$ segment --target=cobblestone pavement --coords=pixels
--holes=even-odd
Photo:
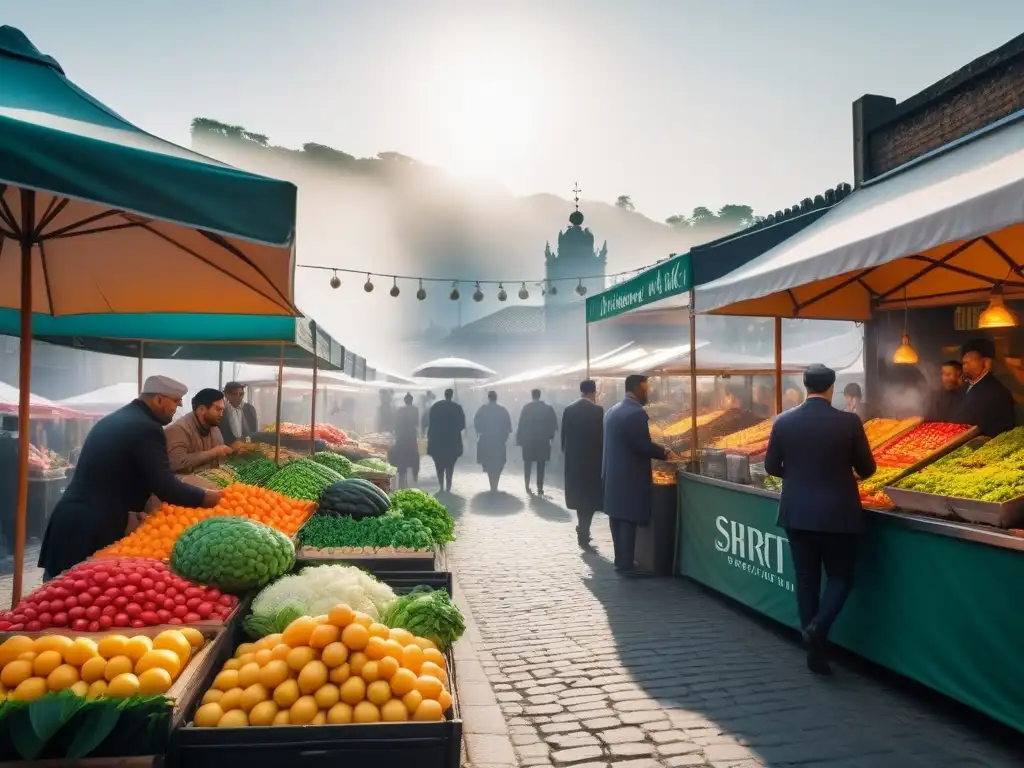
[[[26,543],[25,554],[25,562],[22,595],[27,594],[42,583],[43,570],[36,567],[38,560],[41,543],[37,540],[31,540]],[[0,611],[8,609],[11,605],[13,582],[13,556],[0,561]]]
[[[802,651],[793,638],[682,579],[622,580],[613,573],[607,554],[611,548],[606,516],[598,515],[594,527],[600,556],[583,556],[575,546],[574,516],[563,508],[557,489],[546,500],[526,496],[520,475],[505,475],[502,485],[511,493],[489,494],[477,467],[456,472],[453,496],[445,498],[458,516],[458,541],[452,545],[451,559],[480,634],[484,667],[506,718],[520,765],[642,768],[800,766],[883,768],[961,768],[1023,765],[1024,744],[1005,730],[934,695],[861,665],[838,664],[833,680],[817,679],[804,669]]]

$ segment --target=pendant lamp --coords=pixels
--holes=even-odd
[[[992,329],[1014,327],[1019,327],[1019,320],[1016,314],[1005,305],[1003,298],[1003,286],[1001,282],[994,285],[987,308],[980,315],[978,321],[978,329]]]
[[[917,353],[910,344],[910,339],[907,328],[909,309],[906,296],[906,289],[904,289],[905,297],[905,310],[904,331],[901,343],[897,348],[893,356],[893,364],[913,365],[918,363],[919,358]]]

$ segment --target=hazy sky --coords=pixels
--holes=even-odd
[[[243,125],[289,147],[313,140],[363,157],[394,149],[457,173],[495,178],[517,194],[546,191],[566,195],[578,179],[586,197],[609,200],[630,193],[639,209],[656,219],[703,204],[748,203],[765,214],[851,178],[851,102],[868,91],[903,99],[1024,30],[1024,4],[1018,0],[881,0],[793,2],[786,0],[630,0],[508,0],[488,3],[453,0],[304,0],[300,2],[179,0],[172,2],[0,0],[0,22],[21,27],[42,51],[58,58],[71,78],[141,127],[186,145],[190,118],[199,115]]]

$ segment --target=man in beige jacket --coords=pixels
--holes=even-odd
[[[225,408],[224,395],[220,390],[208,388],[200,391],[191,399],[192,411],[165,428],[169,462],[172,471],[179,474],[189,474],[219,466],[223,458],[233,453],[233,446],[225,446],[219,427]]]

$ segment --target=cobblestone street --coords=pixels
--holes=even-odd
[[[601,555],[582,556],[575,543],[575,518],[561,506],[561,493],[554,488],[547,499],[527,497],[519,474],[505,474],[501,485],[508,493],[490,494],[478,468],[465,462],[455,476],[454,495],[444,498],[458,516],[458,541],[452,546],[451,561],[476,625],[481,662],[505,716],[520,766],[625,766],[629,768],[837,766],[872,768],[1019,766],[1022,742],[983,719],[900,680],[858,664],[837,663],[834,680],[818,680],[805,670],[802,650],[794,639],[682,579],[623,580],[615,575],[607,556],[611,549],[606,517],[598,514],[593,528]],[[501,760],[483,760],[473,755],[474,767]],[[431,478],[422,487],[434,490]]]

